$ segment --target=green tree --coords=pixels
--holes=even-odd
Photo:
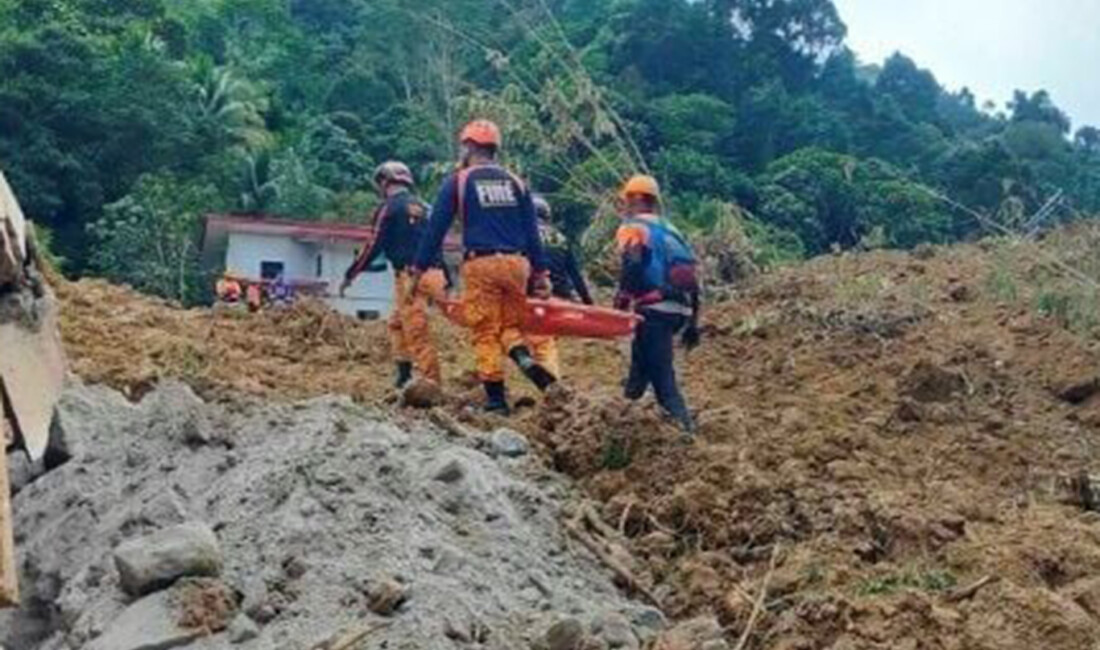
[[[96,245],[90,261],[92,269],[114,281],[131,285],[139,290],[190,304],[202,298],[208,283],[201,273],[199,263],[198,236],[201,229],[201,214],[219,207],[218,191],[212,186],[192,186],[170,175],[144,175],[135,185],[133,193],[105,207],[103,216],[88,227]]]

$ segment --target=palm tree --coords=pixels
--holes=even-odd
[[[267,212],[278,199],[280,194],[277,179],[273,178],[272,165],[272,158],[270,150],[266,148],[247,152],[244,159],[242,178],[242,189],[240,197],[240,208],[246,212],[255,214]]]
[[[195,104],[198,120],[203,126],[219,136],[225,136],[234,144],[241,144],[255,148],[265,146],[270,143],[271,136],[267,130],[263,114],[268,108],[267,99],[258,87],[244,80],[238,79],[233,72],[224,67],[217,67],[208,59],[202,59],[195,68]]]

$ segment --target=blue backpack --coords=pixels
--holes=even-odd
[[[648,266],[645,271],[645,280],[648,287],[660,291],[669,297],[681,296],[698,292],[700,288],[697,269],[698,263],[694,252],[682,234],[666,219],[662,218],[657,221],[638,219],[628,219],[627,223],[645,226],[650,234],[651,254]]]

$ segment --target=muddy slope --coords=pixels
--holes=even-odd
[[[577,478],[604,522],[630,538],[634,569],[674,618],[716,614],[733,646],[814,650],[880,648],[1093,650],[1100,635],[1100,519],[1091,475],[1100,475],[1100,348],[1095,337],[1069,331],[1084,307],[1040,261],[1067,251],[1087,262],[1099,241],[1094,233],[1070,233],[1060,241],[1009,247],[997,242],[910,254],[885,252],[828,257],[765,277],[733,291],[707,311],[705,345],[681,365],[690,404],[699,412],[702,437],[696,446],[684,449],[650,404],[627,405],[616,396],[624,361],[621,346],[598,343],[569,344],[564,358],[574,396],[553,400],[511,421],[537,443],[547,466]],[[383,327],[335,321],[310,308],[252,318],[182,312],[100,283],[82,283],[69,289],[65,333],[79,373],[137,395],[160,376],[181,377],[212,399],[242,394],[300,397],[335,391],[369,404],[386,400],[389,375]],[[463,412],[469,358],[457,331],[441,330],[455,414],[469,426],[491,429],[501,424]]]

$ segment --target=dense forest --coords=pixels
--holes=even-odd
[[[368,180],[374,164],[393,157],[409,162],[430,192],[455,156],[453,136],[468,116],[491,116],[506,130],[508,160],[553,200],[571,237],[597,242],[604,231],[587,226],[606,218],[615,186],[633,170],[652,170],[668,188],[671,213],[687,228],[705,232],[735,218],[754,241],[762,263],[862,245],[908,246],[968,238],[991,226],[1017,228],[1056,195],[1064,215],[1100,212],[1100,129],[1074,126],[1045,91],[1018,92],[1002,106],[979,106],[969,91],[947,92],[930,72],[900,53],[879,64],[861,63],[845,45],[846,26],[829,0],[0,0],[0,163],[29,215],[45,226],[51,249],[70,274],[100,274],[161,295],[192,301],[202,290],[196,248],[204,212],[237,211],[319,219],[362,220],[375,200]]]

